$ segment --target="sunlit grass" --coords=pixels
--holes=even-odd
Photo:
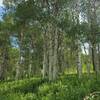
[[[92,93],[98,91],[100,91],[100,79],[97,80],[94,75],[95,74],[91,74],[91,78],[90,76],[89,78],[87,74],[83,74],[82,79],[78,79],[77,75],[75,74],[64,74],[66,75],[61,75],[56,81],[52,82],[50,82],[46,80],[42,80],[38,78],[33,78],[21,80],[17,81],[9,82],[0,83],[0,100],[82,100],[87,96],[88,96]],[[92,99],[86,99],[88,100],[92,100]],[[99,94],[98,97],[96,98],[99,98]],[[94,98],[93,100],[96,100]]]

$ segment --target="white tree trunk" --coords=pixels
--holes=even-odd
[[[17,61],[16,69],[16,73],[15,80],[18,80],[19,79],[20,71],[20,67]]]
[[[78,39],[78,44],[77,57],[77,73],[79,78],[83,77],[82,76],[82,69],[81,56],[81,52],[80,45],[80,41]]]
[[[48,26],[49,34],[48,32],[49,38],[49,51],[48,49],[49,57],[49,79],[50,81],[53,80],[53,65],[54,61],[53,56],[53,37],[51,29],[52,29],[52,25],[50,23]]]
[[[49,46],[50,44],[49,49],[49,79],[50,81],[53,80],[53,59],[54,61],[53,56],[52,44],[52,40],[50,40],[50,43]]]

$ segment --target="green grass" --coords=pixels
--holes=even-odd
[[[85,97],[90,99],[85,99],[88,100],[100,100],[100,95],[99,93],[92,95],[91,94],[95,92],[99,92],[100,90],[100,79],[96,80],[96,79],[92,74],[91,77],[89,77],[85,74],[84,74],[82,79],[78,79],[76,74],[71,74],[73,75],[65,75],[60,77],[57,81],[53,82],[49,82],[45,80],[41,80],[40,78],[34,78],[22,80],[17,81],[9,82],[0,83],[0,100],[83,100]],[[94,95],[94,99],[93,97]]]

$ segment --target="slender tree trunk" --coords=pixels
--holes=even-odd
[[[3,47],[2,52],[1,56],[2,54],[2,63],[0,67],[0,80],[2,80],[6,79],[6,76],[8,64],[8,49],[5,45],[5,47]]]
[[[92,52],[92,59],[93,69],[95,72],[96,68],[95,57],[95,52],[94,47],[91,48]]]
[[[91,64],[91,48],[89,44],[89,50],[87,55],[90,57],[87,59],[87,70],[88,76],[90,76]]]
[[[19,58],[18,66],[16,68],[16,74],[15,79],[20,79],[22,76],[24,71],[23,68],[23,59],[24,61],[23,52],[23,32],[21,32],[20,35],[20,41],[19,39],[20,43],[19,45],[20,49]]]
[[[44,43],[43,48],[44,52],[43,57],[43,70],[42,75],[43,73],[43,78],[46,78],[48,75],[48,64],[49,66],[48,61],[48,38],[47,27],[45,27],[45,30],[43,36]]]
[[[46,78],[48,75],[47,76],[48,72],[47,74],[48,70],[47,72],[48,68],[48,51],[46,42],[48,41],[45,41],[44,46],[44,51],[43,64],[43,78]]]
[[[97,54],[96,45],[92,45],[92,58],[93,70],[95,71],[96,75],[97,76],[98,76],[99,68],[98,63],[98,59]]]
[[[63,73],[64,71],[65,66],[64,53],[64,47],[65,49],[64,40],[64,36],[63,32],[60,31],[58,34],[58,66],[59,68],[58,69],[59,73]]]
[[[31,62],[28,69],[28,73],[29,79],[31,77],[32,65],[32,63]]]
[[[90,75],[90,67],[91,65],[89,59],[87,62],[87,66],[86,64],[87,68],[87,73],[89,77]]]
[[[18,63],[20,62],[17,62],[16,69],[16,73],[15,80],[18,79],[19,79],[20,71],[20,67]]]
[[[53,56],[53,39],[51,31],[51,26],[49,26],[49,31],[50,29],[49,34],[49,80],[52,81],[53,79],[53,65],[54,61]]]
[[[85,54],[89,57],[86,62],[87,73],[89,77],[90,75],[90,65],[91,67],[90,60],[90,49],[91,51],[90,46],[89,44],[89,50],[87,54],[86,49],[88,48],[86,48],[84,44],[83,43],[84,49]]]
[[[99,72],[100,70],[100,44],[99,42],[98,49],[98,56],[99,68]]]
[[[53,80],[53,72],[52,74],[53,70],[53,59],[54,61],[53,56],[52,43],[50,40],[49,54],[49,79],[50,81]]]
[[[58,71],[58,32],[56,27],[55,31],[54,42],[55,46],[54,44],[54,59],[53,72],[53,79],[54,81],[57,77]]]
[[[100,43],[98,43],[97,48],[97,58],[98,56],[97,64],[99,72],[100,72]]]
[[[82,70],[81,59],[81,55],[82,54],[78,53],[78,58],[77,69],[78,77],[81,78],[82,74]]]
[[[31,48],[30,52],[31,56],[30,54],[31,60],[30,58],[31,62],[30,60],[31,65],[31,69],[32,75],[35,75],[36,73],[36,66],[34,65],[34,61],[33,61],[35,58],[35,47],[36,49],[35,38],[36,38],[34,34],[34,32],[31,36]],[[30,71],[30,68],[29,69]]]
[[[77,57],[77,73],[79,78],[83,77],[82,76],[82,69],[81,58],[80,45],[80,41],[78,39],[78,44]]]

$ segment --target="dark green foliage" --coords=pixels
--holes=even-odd
[[[47,82],[45,79],[44,81],[38,78],[28,79],[11,82],[3,83],[0,84],[0,100],[31,100],[82,100],[87,96],[94,92],[99,91],[100,91],[100,80],[97,81],[93,75],[90,75],[93,77],[89,78],[88,79],[87,75],[85,75],[82,77],[84,78],[79,80],[76,75],[64,75],[66,76],[61,76],[57,81],[53,82]],[[89,100],[96,100],[94,99],[86,99]],[[98,94],[97,97],[98,98],[100,98]],[[100,99],[95,99],[98,100]]]
[[[99,20],[100,15],[96,13],[100,10],[100,7],[95,7],[96,4],[90,0],[4,0],[5,12],[2,21],[0,21],[0,100],[82,100],[88,96],[89,100],[94,100],[93,98],[91,99],[92,95],[97,95],[98,100],[100,97],[98,91],[100,91],[100,79],[96,79],[94,74],[91,75],[91,72],[93,72],[92,67],[94,68],[97,75],[97,77],[100,71],[99,65],[100,67],[100,40],[99,33],[100,29]],[[40,79],[43,74],[44,79],[46,76],[50,81]],[[62,76],[62,73],[73,73],[72,75],[66,75]],[[12,41],[10,37],[17,39]],[[30,78],[33,77],[39,76],[39,78]],[[83,53],[83,49],[88,52]],[[85,47],[86,42],[89,46]],[[87,71],[88,75],[83,74]],[[73,75],[75,71],[75,74],[77,69],[77,74]],[[78,74],[80,74],[79,77],[80,79],[77,78]],[[14,41],[16,43],[13,47]],[[21,78],[23,80],[17,80]],[[10,81],[14,79],[16,81]],[[92,94],[96,92],[98,94]],[[56,80],[52,82],[51,80]],[[96,1],[100,0],[93,0]],[[30,79],[23,79],[28,78]],[[82,73],[81,71],[82,68]]]

